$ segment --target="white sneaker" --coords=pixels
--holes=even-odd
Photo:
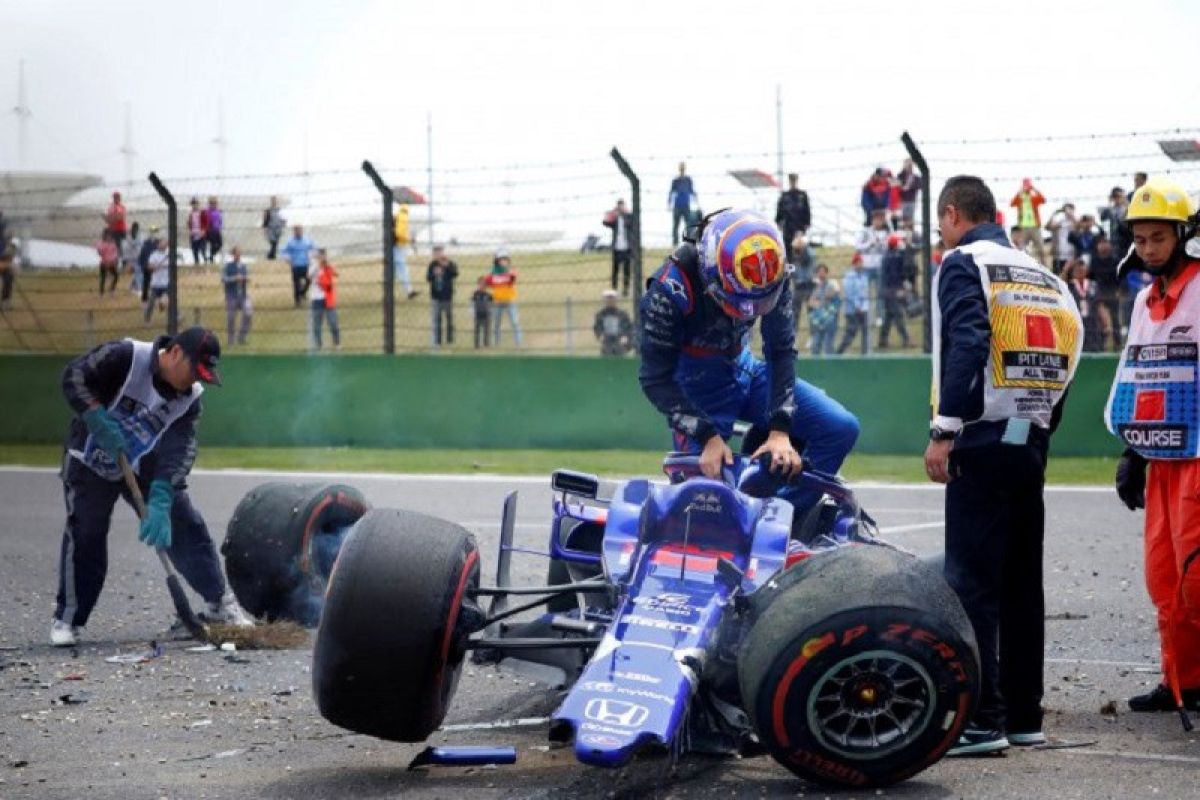
[[[201,619],[205,622],[231,625],[239,627],[252,627],[255,623],[254,619],[240,606],[232,592],[227,591],[218,602],[209,604],[205,611],[200,612]]]
[[[61,620],[54,619],[50,631],[50,643],[56,647],[67,647],[76,645],[82,629],[81,627],[73,626]]]
[[[1042,731],[1031,731],[1033,732],[1007,733],[1007,739],[1012,746],[1024,747],[1042,745],[1047,743],[1047,739]]]

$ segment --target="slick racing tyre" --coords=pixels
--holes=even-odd
[[[313,666],[314,693],[319,712],[330,722],[353,731],[393,741],[422,742],[441,724],[454,691],[463,663],[465,639],[483,620],[470,595],[479,582],[479,556],[474,537],[456,524],[417,513],[390,509],[370,510],[349,534],[331,576],[314,649]]]
[[[941,577],[915,558],[882,546],[858,545],[814,556],[786,571],[751,600],[752,625],[740,652],[738,668],[743,701],[759,739],[777,761],[803,778],[831,785],[858,787],[883,786],[909,778],[938,760],[958,738],[972,711],[978,692],[978,656],[971,626],[955,595]]]
[[[272,482],[255,487],[239,502],[230,521],[221,548],[230,585],[242,606],[252,615],[270,620],[289,619],[310,626],[316,625],[329,572],[347,531],[366,512],[368,505],[361,493],[352,487],[338,484]]]

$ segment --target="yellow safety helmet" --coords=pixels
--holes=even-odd
[[[1126,223],[1131,224],[1141,221],[1157,221],[1187,224],[1196,211],[1195,207],[1185,190],[1174,182],[1160,178],[1153,178],[1134,191],[1130,200],[1126,218]]]

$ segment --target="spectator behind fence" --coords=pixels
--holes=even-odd
[[[207,248],[208,216],[206,211],[201,208],[198,198],[192,197],[190,201],[190,208],[187,220],[187,224],[194,264],[199,264],[207,259]]]
[[[685,233],[691,217],[692,208],[697,204],[697,200],[692,179],[686,175],[686,165],[683,161],[678,164],[678,174],[672,181],[669,192],[668,207],[672,214],[672,246],[679,245],[679,228],[683,222]]]
[[[1153,283],[1153,276],[1138,267],[1127,269],[1121,280],[1120,321],[1121,325],[1120,332],[1121,339],[1124,340],[1127,335],[1131,321],[1135,299],[1140,291]]]
[[[601,356],[625,356],[633,347],[633,323],[627,311],[617,306],[617,291],[611,289],[603,291],[604,305],[597,313],[594,320],[593,331],[600,344]]]
[[[138,222],[133,222],[130,228],[128,238],[121,244],[121,269],[127,271],[131,274],[130,290],[140,295],[141,291],[142,276],[138,261],[144,241],[140,234],[140,226]]]
[[[809,297],[814,287],[816,258],[803,234],[797,234],[791,244],[792,259],[791,263],[795,268],[792,274],[793,286],[793,301],[795,330],[799,332],[803,315]]]
[[[817,357],[834,354],[839,312],[841,304],[841,292],[838,283],[829,277],[829,268],[823,263],[816,267],[814,288],[808,300],[812,355]]]
[[[110,235],[112,240],[120,252],[127,234],[127,215],[126,208],[122,201],[122,196],[120,192],[112,192],[112,201],[105,215],[105,229]]]
[[[338,349],[340,345],[340,330],[338,322],[336,289],[335,285],[338,274],[335,268],[328,260],[326,249],[318,249],[318,260],[309,267],[308,280],[312,290],[311,307],[312,342],[315,350],[321,350],[323,345],[322,338],[323,320],[327,319],[334,349]]]
[[[1032,254],[1040,263],[1045,264],[1045,255],[1040,208],[1045,202],[1045,198],[1040,191],[1035,188],[1031,178],[1024,178],[1021,189],[1010,202],[1010,206],[1016,209],[1016,227],[1022,232],[1025,245],[1032,248]]]
[[[17,249],[14,240],[4,232],[0,242],[0,311],[6,312],[11,310],[11,300],[14,288],[17,257]]]
[[[219,206],[217,197],[211,195],[208,200],[207,219],[207,231],[206,236],[208,248],[207,253],[207,263],[219,263],[220,254],[223,247],[223,213]]]
[[[144,322],[149,323],[152,317],[153,311],[156,305],[165,314],[168,310],[168,302],[167,297],[169,286],[169,260],[168,243],[165,238],[159,238],[155,250],[149,256],[147,262],[149,295],[144,304]]]
[[[1089,257],[1093,254],[1096,242],[1103,233],[1096,224],[1095,218],[1091,215],[1082,215],[1076,223],[1073,231],[1069,234],[1068,239],[1073,249],[1072,256],[1077,257]]]
[[[1100,349],[1099,340],[1099,320],[1097,312],[1098,286],[1088,277],[1089,267],[1087,256],[1076,256],[1069,261],[1064,279],[1079,311],[1083,324],[1083,351],[1094,352]]]
[[[900,202],[900,221],[902,225],[912,225],[915,220],[915,211],[922,184],[922,176],[915,170],[912,158],[906,158],[903,163],[902,167],[896,178]]]
[[[136,261],[136,267],[140,276],[139,282],[140,292],[140,300],[143,305],[147,304],[150,288],[150,269],[148,265],[150,256],[158,249],[160,238],[158,226],[151,226],[149,234],[142,243]]]
[[[477,282],[477,286],[471,297],[474,326],[474,349],[490,346],[490,325],[493,303],[493,298],[487,287],[487,276],[480,276]]]
[[[409,300],[413,299],[419,294],[413,288],[407,263],[406,254],[406,248],[411,247],[415,255],[417,242],[411,237],[410,216],[410,210],[407,204],[401,203],[397,208],[394,215],[393,236],[394,241],[393,250],[394,272],[394,280],[401,284]]]
[[[443,318],[445,322],[445,342],[453,345],[454,335],[453,308],[454,283],[459,273],[457,264],[448,258],[444,246],[438,245],[433,248],[433,259],[427,267],[426,279],[430,286],[431,308],[431,345],[438,348],[443,342]]]
[[[1146,172],[1139,171],[1134,173],[1132,177],[1133,183],[1133,188],[1127,193],[1127,197],[1132,200],[1137,190],[1143,187],[1149,178]]]
[[[900,234],[892,234],[888,240],[888,250],[883,259],[881,282],[880,290],[884,298],[885,310],[879,336],[879,349],[887,349],[889,345],[889,334],[891,328],[894,324],[902,340],[902,347],[907,348],[910,344],[906,324],[909,278],[905,255],[904,237]]]
[[[1070,237],[1076,226],[1075,207],[1070,203],[1065,203],[1060,209],[1053,214],[1046,227],[1053,233],[1052,246],[1053,268],[1055,275],[1062,277],[1067,263],[1073,257],[1074,249]]]
[[[110,293],[115,292],[118,276],[119,251],[111,231],[105,229],[102,234],[102,239],[95,245],[99,258],[99,293],[102,297],[105,292],[106,277],[111,276],[111,282]]]
[[[782,233],[786,249],[787,263],[797,264],[793,248],[793,239],[806,233],[811,224],[811,210],[808,196],[806,192],[798,188],[798,173],[788,173],[789,188],[782,192],[777,202],[775,221]]]
[[[298,308],[306,294],[310,285],[309,272],[311,253],[316,247],[312,240],[304,236],[303,227],[297,224],[293,228],[293,235],[284,246],[281,252],[282,259],[290,265],[293,286],[294,300],[294,306]]]
[[[855,253],[852,259],[852,269],[843,280],[843,292],[846,326],[844,336],[836,351],[839,355],[843,354],[852,342],[856,334],[861,334],[861,354],[866,355],[868,347],[870,298],[869,293],[870,282],[864,267],[862,253]]]
[[[262,225],[264,236],[268,244],[267,260],[275,260],[279,244],[286,226],[286,220],[282,214],[277,196],[271,196],[270,205],[263,213]]]
[[[1088,276],[1095,284],[1097,292],[1096,305],[1097,319],[1099,330],[1098,350],[1103,350],[1107,339],[1111,337],[1113,351],[1120,351],[1119,316],[1119,293],[1118,266],[1120,261],[1111,243],[1106,237],[1101,237],[1097,242],[1095,251],[1089,262]]]
[[[1108,225],[1107,234],[1118,258],[1123,257],[1128,251],[1132,243],[1128,229],[1125,223],[1128,207],[1128,198],[1122,188],[1118,186],[1112,188],[1107,206],[1098,209],[1099,219]]]
[[[509,318],[515,345],[519,347],[522,341],[517,304],[516,273],[511,267],[511,261],[507,249],[501,248],[496,251],[491,273],[487,277],[487,284],[492,294],[494,301],[493,315],[494,319],[493,338],[494,345],[499,346],[501,340],[500,336],[501,320],[506,314]]]
[[[612,230],[612,267],[611,288],[615,291],[618,287],[618,276],[620,273],[622,295],[629,295],[632,248],[635,231],[635,221],[633,215],[627,210],[624,199],[618,199],[615,208],[605,214],[603,224]]]
[[[855,251],[861,258],[870,288],[876,299],[876,324],[881,324],[883,313],[883,298],[879,290],[879,282],[882,266],[883,258],[887,251],[889,234],[885,210],[876,210],[871,214],[870,227],[859,230],[856,235]]]
[[[885,167],[878,167],[863,186],[861,194],[860,205],[864,213],[864,226],[871,226],[875,212],[883,213],[886,226],[886,215],[889,207],[891,192],[891,185]]]
[[[241,257],[241,252],[239,246],[234,246],[231,251],[231,260],[225,264],[222,273],[226,315],[227,345],[231,347],[235,344],[244,345],[251,326],[252,305],[248,292],[248,269]],[[241,322],[235,341],[235,325],[240,312]]]

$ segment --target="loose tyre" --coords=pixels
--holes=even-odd
[[[465,641],[481,618],[469,595],[479,580],[479,558],[474,536],[459,526],[437,518],[395,509],[369,510],[350,533],[337,560],[330,582],[315,644],[313,666],[314,693],[319,712],[333,724],[361,733],[393,741],[422,742],[442,723],[461,671]]]
[[[759,738],[776,760],[803,778],[827,784],[856,787],[883,786],[906,779],[937,761],[956,740],[971,714],[978,690],[978,654],[971,627],[955,595],[939,574],[915,558],[881,546],[859,545],[813,556],[784,573],[753,599],[751,613],[755,616],[739,657],[739,679],[744,703]]]
[[[231,519],[221,548],[230,585],[242,606],[253,615],[271,620],[288,619],[312,626],[317,623],[322,597],[331,567],[347,531],[366,512],[368,505],[362,494],[354,487],[338,484],[272,482],[255,487],[238,504]]]

